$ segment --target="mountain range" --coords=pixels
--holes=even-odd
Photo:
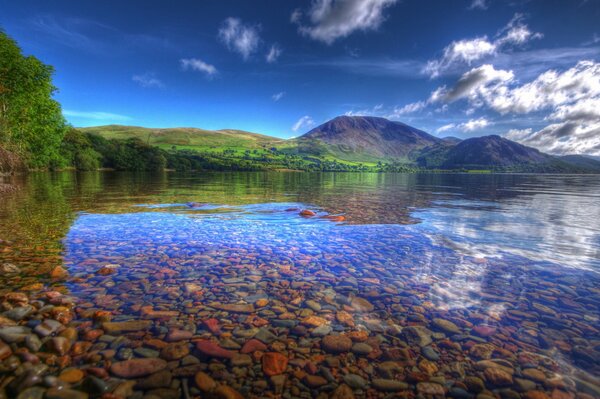
[[[85,128],[81,130],[108,138],[125,139],[135,137],[149,144],[168,149],[185,149],[203,152],[222,152],[241,153],[276,150],[282,153],[346,162],[375,163],[381,162],[401,163],[427,169],[458,170],[490,170],[524,172],[600,173],[600,160],[582,155],[552,156],[497,135],[477,137],[464,140],[454,137],[439,138],[403,123],[377,117],[361,116],[339,116],[318,126],[299,137],[286,140],[260,134],[231,129],[219,130],[207,130],[192,128],[157,129],[114,125]]]

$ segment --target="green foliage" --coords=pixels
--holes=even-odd
[[[62,115],[60,105],[52,97],[56,90],[52,83],[53,68],[32,56],[24,56],[15,41],[2,31],[0,31],[0,144],[23,157],[30,168],[56,168],[64,165],[65,161],[60,152],[61,143],[66,129],[65,119]]]
[[[61,152],[68,165],[75,167],[78,170],[87,171],[96,170],[101,167],[101,163],[102,155],[94,149],[89,136],[75,129],[71,128],[67,132],[64,137],[61,147]]]

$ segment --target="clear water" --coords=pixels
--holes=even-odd
[[[600,177],[540,175],[454,175],[255,173],[229,173],[199,175],[41,174],[12,182],[19,189],[0,198],[0,244],[7,248],[0,256],[30,271],[30,275],[4,285],[4,291],[37,281],[54,290],[58,287],[89,303],[84,306],[112,311],[118,321],[145,317],[141,305],[179,313],[164,325],[188,328],[202,317],[190,321],[191,307],[205,317],[220,315],[212,304],[251,304],[264,297],[275,307],[293,303],[286,311],[297,324],[309,298],[328,305],[359,295],[373,305],[373,310],[353,313],[353,327],[335,321],[335,306],[318,314],[331,322],[332,332],[367,331],[370,337],[387,337],[409,325],[422,325],[460,345],[458,352],[443,349],[441,341],[433,345],[443,355],[436,362],[440,370],[457,361],[464,363],[467,375],[481,375],[475,364],[487,359],[469,351],[472,344],[489,343],[498,349],[489,357],[510,363],[520,378],[523,369],[539,368],[548,378],[566,378],[562,389],[592,393],[600,371]],[[280,338],[300,340],[282,320],[279,312],[256,311]],[[69,271],[69,278],[59,282],[47,278],[47,271],[59,263]],[[442,331],[431,322],[437,318],[452,321],[461,332]],[[224,319],[235,328],[248,327],[243,316],[231,314]],[[118,271],[108,279],[93,273],[106,264]],[[408,365],[400,379],[416,385],[414,373]],[[492,327],[494,334],[478,338],[474,327]],[[382,353],[398,346],[394,338],[380,343]],[[298,214],[300,209],[317,210],[318,216],[306,219]],[[555,384],[537,381],[537,390],[552,392]],[[185,288],[186,284],[202,285],[202,296]],[[342,223],[325,219],[323,215],[345,215]],[[419,362],[419,348],[411,346]],[[189,200],[202,205],[189,208]],[[385,355],[371,359],[376,365]]]

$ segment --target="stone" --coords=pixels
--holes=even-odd
[[[89,395],[84,392],[76,390],[63,388],[51,388],[46,391],[45,395],[45,399],[88,399]]]
[[[253,304],[225,304],[213,302],[208,305],[211,307],[221,310],[234,313],[254,313],[255,309]]]
[[[1,341],[0,342],[0,360],[3,360],[11,356],[12,354],[12,350],[9,345]]]
[[[133,359],[115,363],[110,368],[111,373],[121,378],[137,378],[146,376],[162,370],[166,368],[167,364],[165,360],[157,358],[146,358],[144,359]]]
[[[66,369],[62,371],[58,377],[58,379],[64,382],[72,384],[75,384],[84,379],[84,374],[80,369],[70,368],[71,369]]]
[[[108,334],[115,334],[129,332],[135,332],[149,330],[152,326],[152,321],[146,320],[137,320],[135,321],[113,322],[106,322],[102,323],[102,329]]]
[[[328,324],[327,320],[321,317],[320,317],[312,315],[305,318],[301,321],[302,324],[307,326],[310,327],[317,327],[322,326]]]
[[[404,382],[395,380],[387,379],[372,379],[372,385],[376,390],[386,392],[395,392],[408,389],[408,384]]]
[[[184,330],[174,329],[175,330],[170,330],[165,339],[166,342],[177,342],[186,340],[190,340],[193,336],[193,333],[189,331]]]
[[[203,392],[209,392],[216,388],[217,384],[212,377],[211,377],[207,374],[203,372],[199,372],[194,376],[194,380],[197,387]]]
[[[244,399],[244,396],[234,389],[228,386],[224,385],[220,385],[212,392],[212,396],[216,399]]]
[[[356,397],[355,396],[351,387],[345,384],[340,384],[335,390],[333,393],[330,397],[330,399],[353,399]]]
[[[365,343],[356,343],[352,346],[351,351],[354,353],[360,355],[367,355],[373,351],[373,348],[369,345]]]
[[[308,387],[313,388],[318,388],[322,386],[327,384],[328,382],[324,377],[317,375],[306,375],[303,380],[303,381]]]
[[[490,367],[485,369],[484,374],[486,381],[493,385],[498,386],[505,386],[512,385],[513,381],[512,375],[505,371],[500,368],[494,367]]]
[[[316,212],[312,211],[313,210],[304,209],[299,212],[299,215],[305,217],[313,217],[317,215]]]
[[[443,386],[439,384],[435,383],[425,382],[418,382],[417,385],[417,392],[423,395],[432,396],[438,396],[445,397],[445,391]]]
[[[545,374],[541,371],[538,369],[532,368],[528,368],[530,369],[522,369],[521,373],[523,377],[537,382],[543,382],[547,379]]]
[[[354,389],[365,389],[367,385],[367,380],[366,380],[362,377],[356,374],[346,374],[343,378],[344,382],[350,387]]]
[[[186,356],[190,353],[189,346],[188,342],[174,342],[176,343],[171,343],[166,346],[162,349],[160,353],[160,357],[168,361],[176,360],[181,359]]]
[[[172,373],[167,370],[161,370],[146,377],[138,380],[135,386],[138,389],[146,390],[150,389],[170,387],[172,382]]]
[[[206,356],[217,358],[231,359],[235,354],[235,352],[222,348],[214,342],[206,340],[200,340],[196,342],[196,349]]]
[[[402,334],[409,344],[415,344],[421,347],[426,346],[432,343],[432,332],[426,328],[421,326],[410,326],[402,329]]]
[[[321,342],[321,346],[323,350],[327,352],[336,354],[337,353],[347,352],[351,350],[353,344],[351,339],[344,335],[337,334],[335,335],[329,335],[324,337]]]
[[[59,322],[55,320],[51,319],[46,319],[41,323],[34,328],[34,332],[40,336],[45,337],[55,333],[64,326]]]
[[[352,297],[350,300],[350,305],[353,311],[356,312],[371,312],[373,311],[375,307],[367,300],[363,298],[359,297]]]
[[[258,351],[265,351],[267,350],[267,346],[263,343],[260,341],[256,339],[250,339],[245,343],[240,351],[241,353],[245,354],[252,353]]]
[[[439,318],[434,318],[432,321],[433,325],[440,330],[441,330],[447,333],[455,334],[459,334],[461,331],[459,327],[451,321]]]
[[[262,360],[262,369],[265,375],[269,376],[269,377],[281,374],[286,370],[288,363],[288,358],[280,353],[274,352],[268,352],[263,355]]]

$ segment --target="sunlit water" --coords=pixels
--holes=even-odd
[[[356,295],[368,299],[375,309],[354,314],[353,327],[331,320],[332,331],[366,330],[372,336],[387,335],[409,325],[425,325],[434,330],[430,321],[438,317],[454,322],[462,331],[447,335],[463,345],[488,342],[501,349],[492,357],[509,359],[516,368],[543,366],[550,380],[553,374],[569,376],[573,384],[594,380],[600,372],[600,178],[596,176],[498,175],[381,175],[270,173],[228,173],[198,176],[106,174],[38,176],[15,182],[20,189],[0,199],[0,239],[11,242],[11,250],[0,256],[33,269],[63,264],[71,276],[65,283],[51,282],[39,270],[14,286],[39,280],[51,285],[65,284],[70,293],[115,314],[117,320],[145,317],[139,306],[188,314],[192,308],[214,313],[214,304],[251,304],[264,297],[302,310],[304,300],[343,302]],[[270,311],[261,314],[281,337],[288,336],[300,320],[286,321]],[[472,327],[487,326],[496,332],[488,337],[474,337]],[[108,265],[117,271],[111,278],[94,275],[97,268]],[[318,211],[317,217],[306,218],[297,214],[301,208]],[[439,368],[461,356],[453,353],[438,361]],[[342,223],[319,217],[329,214],[346,216]],[[506,354],[530,354],[526,364]],[[488,358],[465,352],[475,362]],[[190,321],[174,317],[182,328]],[[187,201],[199,202],[199,206],[189,208]],[[395,346],[387,341],[381,350]],[[202,297],[193,287],[202,286]],[[244,321],[233,315],[233,324]]]

